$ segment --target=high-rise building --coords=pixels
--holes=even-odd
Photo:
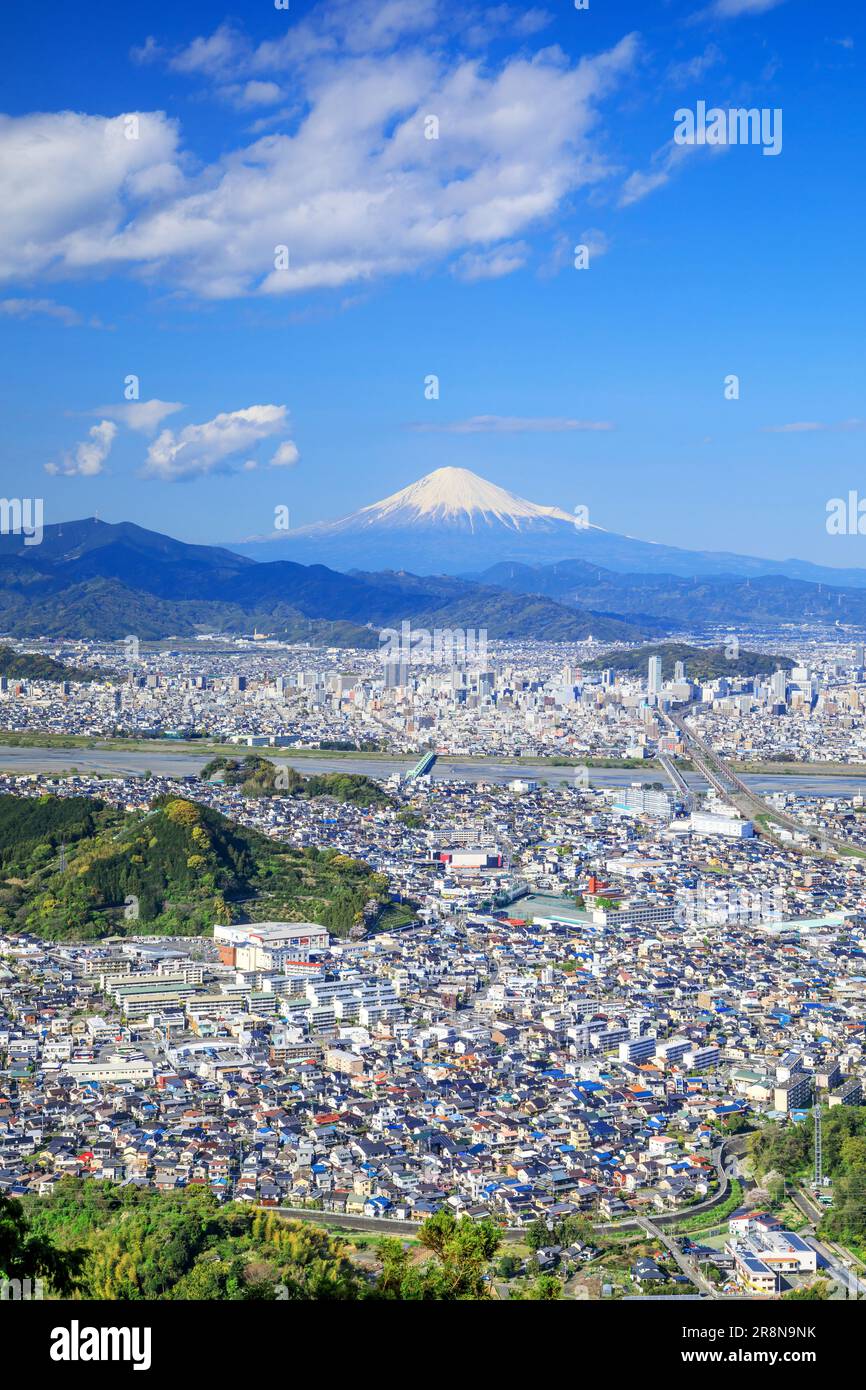
[[[684,660],[678,660],[675,664],[674,679],[675,683],[684,683],[686,676],[686,668]]]
[[[409,665],[404,662],[388,662],[384,668],[384,684],[386,689],[400,688],[406,686],[408,682]]]
[[[662,688],[662,660],[657,655],[649,658],[648,673],[648,692],[652,695],[656,695],[660,693]]]

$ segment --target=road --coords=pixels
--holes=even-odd
[[[303,1208],[278,1206],[262,1209],[275,1211],[289,1218],[345,1227],[349,1229],[409,1237],[416,1235],[421,1222],[409,1220],[405,1221]],[[738,1150],[746,1144],[745,1136],[735,1136],[713,1151],[713,1161],[719,1180],[719,1187],[713,1195],[683,1211],[672,1211],[660,1214],[651,1224],[653,1236],[667,1245],[667,1237],[663,1236],[660,1228],[665,1224],[675,1224],[722,1204],[729,1195],[730,1180],[724,1166],[725,1160],[735,1148]],[[648,1229],[641,1218],[634,1216],[628,1219],[612,1222],[594,1224],[594,1230],[600,1234]],[[526,1227],[503,1227],[503,1239],[507,1242],[523,1240]],[[684,1270],[689,1276],[693,1277],[689,1270]]]
[[[808,1219],[813,1228],[812,1234],[802,1233],[805,1240],[815,1249],[827,1268],[842,1288],[846,1289],[848,1297],[856,1298],[866,1292],[866,1282],[859,1277],[854,1265],[854,1257],[833,1242],[822,1240],[814,1234],[814,1227],[824,1214],[824,1210],[807,1193],[798,1189],[789,1194],[797,1207]]]
[[[687,728],[683,715],[669,713],[664,716],[679,733],[685,746],[686,755],[721,797],[743,815],[755,820],[760,816],[771,816],[774,822],[800,834],[808,834],[812,851],[828,853],[850,852],[852,844],[844,840],[836,839],[817,827],[806,824],[769,806],[753,787],[749,785],[704,741]],[[768,838],[773,839],[771,832],[764,831]]]
[[[675,1240],[667,1236],[665,1232],[648,1218],[644,1217],[638,1217],[638,1222],[649,1235],[663,1244],[673,1257],[681,1272],[687,1276],[702,1293],[712,1298],[718,1297],[718,1292],[714,1287],[704,1276],[695,1262],[682,1253]]]

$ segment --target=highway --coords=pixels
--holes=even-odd
[[[771,816],[774,822],[800,834],[807,834],[814,852],[834,853],[851,850],[851,845],[846,841],[833,838],[817,827],[807,825],[771,807],[712,749],[688,728],[682,715],[663,711],[663,716],[681,736],[687,757],[722,798],[742,814],[753,820],[760,816]],[[764,829],[759,822],[757,829],[772,840],[772,833]]]

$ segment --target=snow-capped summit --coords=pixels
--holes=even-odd
[[[519,531],[536,522],[563,521],[573,526],[575,518],[559,508],[535,504],[520,497],[464,468],[447,466],[435,470],[411,485],[335,524],[341,528],[347,524],[366,526],[385,523],[398,526],[429,522],[458,523],[473,530],[480,525],[499,524]]]
[[[289,558],[306,563],[320,563],[339,569],[402,569],[428,574],[476,571],[504,559],[559,559],[579,555],[608,532],[589,522],[582,497],[574,511],[532,502],[462,467],[444,465],[408,486],[343,518],[307,525],[264,541],[247,543],[237,547],[242,553],[264,559],[274,558],[277,547]]]
[[[544,566],[567,560],[621,572],[683,575],[772,573],[774,563],[725,553],[695,552],[619,534],[590,522],[586,509],[587,498],[576,484],[573,495],[574,511],[531,502],[463,467],[446,466],[436,469],[409,486],[338,520],[317,523],[233,547],[240,553],[259,560],[288,559],[306,564],[321,564],[337,570],[404,571],[421,575],[477,575],[505,561]]]

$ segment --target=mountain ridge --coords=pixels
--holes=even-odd
[[[203,631],[246,633],[256,627],[289,641],[307,641],[321,645],[375,647],[378,629],[408,620],[416,626],[485,629],[491,639],[581,640],[591,635],[603,640],[638,640],[670,629],[665,621],[623,620],[616,615],[587,613],[574,606],[454,578],[422,580],[412,575],[338,572],[320,564],[306,566],[284,558],[261,564],[216,547],[192,546],[130,524],[93,521],[47,525],[40,546],[26,546],[20,538],[7,535],[0,549],[0,633],[16,638],[49,637],[120,639],[131,633],[145,640],[190,636]]]
[[[400,491],[334,521],[321,521],[267,537],[231,544],[230,549],[249,558],[268,561],[280,556],[309,564],[312,559],[342,571],[410,568],[417,574],[464,574],[481,571],[501,562],[539,564],[578,559],[621,573],[671,574],[684,578],[711,577],[726,574],[756,577],[775,575],[856,588],[866,588],[866,569],[835,569],[794,558],[778,561],[724,551],[694,550],[622,535],[590,522],[581,507],[571,513],[559,507],[534,503],[464,468],[447,466],[432,471]]]

